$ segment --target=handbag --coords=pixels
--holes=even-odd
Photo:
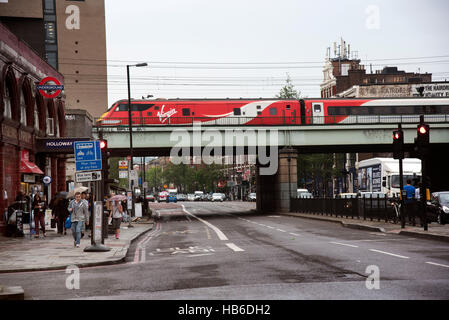
[[[71,214],[66,218],[65,223],[65,227],[66,229],[70,229],[71,227]]]

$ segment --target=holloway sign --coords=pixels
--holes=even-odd
[[[36,145],[38,152],[53,153],[51,152],[60,153],[66,153],[73,154],[74,148],[73,143],[76,141],[90,141],[90,138],[62,138],[44,139],[36,138]]]

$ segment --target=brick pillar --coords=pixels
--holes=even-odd
[[[278,169],[276,174],[272,175],[260,175],[260,165],[257,165],[256,175],[257,193],[256,208],[258,212],[275,212],[279,211],[286,212],[290,211],[290,198],[295,197],[297,188],[297,150],[285,148],[280,150],[278,158]]]
[[[51,194],[50,192],[51,198],[57,192],[58,182],[58,163],[57,165],[58,159],[54,157],[52,157],[51,160],[51,175],[52,181],[50,187],[51,185]]]
[[[66,190],[66,159],[59,158],[58,161],[58,168],[57,179],[58,181],[57,192],[64,191]]]
[[[5,226],[3,222],[4,217],[3,216],[5,211],[10,204],[14,201],[17,194],[20,189],[20,149],[15,146],[4,143],[0,145],[0,164],[1,168],[0,185],[0,232],[4,231]],[[5,191],[6,191],[8,198],[4,200]]]

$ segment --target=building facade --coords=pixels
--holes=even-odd
[[[0,166],[0,229],[4,228],[4,213],[7,208],[15,199],[20,190],[24,193],[34,193],[39,192],[49,195],[65,189],[65,158],[58,155],[51,155],[37,152],[36,145],[36,139],[50,137],[64,137],[66,128],[65,122],[64,99],[60,97],[52,98],[45,98],[36,88],[36,84],[49,75],[64,84],[64,77],[44,60],[31,48],[23,42],[6,27],[0,23]],[[46,175],[52,178],[52,182],[45,186],[41,178]]]
[[[99,117],[107,108],[107,77],[106,54],[105,9],[103,0],[87,0],[81,1],[71,0],[15,0],[0,4],[0,22],[4,24],[20,38],[27,43],[43,58],[63,75],[65,79],[66,108],[73,109],[86,109],[93,117]]]

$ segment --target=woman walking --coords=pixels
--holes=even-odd
[[[81,231],[85,221],[88,226],[89,222],[88,206],[86,202],[81,199],[81,192],[76,192],[75,195],[75,201],[71,202],[71,203],[68,209],[71,214],[71,226],[72,232],[74,239],[74,247],[80,247]]]
[[[119,239],[120,231],[120,227],[123,211],[123,210],[122,206],[118,200],[115,200],[112,206],[110,217],[112,217],[112,223],[114,230],[115,228],[115,233],[116,239]]]
[[[35,238],[39,238],[39,223],[41,227],[42,229],[44,238],[46,236],[45,225],[45,215],[46,205],[45,203],[38,194],[36,194],[33,202],[32,207],[34,211],[35,233]]]

